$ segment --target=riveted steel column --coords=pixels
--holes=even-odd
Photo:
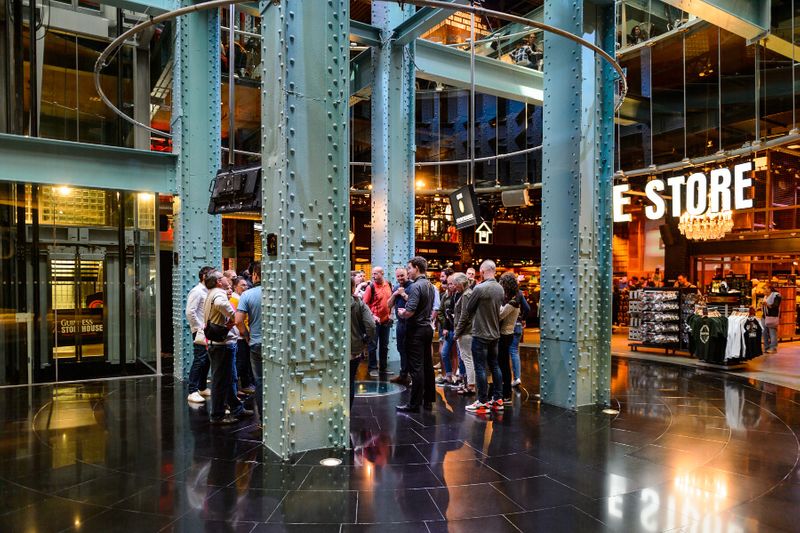
[[[541,391],[543,401],[570,408],[586,405],[608,403],[610,394],[611,264],[611,219],[613,87],[612,71],[590,51],[563,38],[545,33],[544,99],[542,275]],[[582,1],[545,0],[545,21],[594,42],[610,52],[614,50],[614,28],[613,5],[602,6]]]
[[[371,253],[372,265],[382,265],[394,285],[394,267],[405,265],[414,254],[414,225],[415,203],[414,173],[415,73],[414,61],[415,45],[413,41],[409,44],[396,46],[391,41],[393,29],[414,14],[414,6],[402,7],[385,2],[373,2],[371,8],[373,25],[381,30],[381,45],[372,48],[373,88],[371,104],[372,172],[371,211]],[[391,330],[389,358],[393,360],[399,359],[395,341],[396,329]]]
[[[349,441],[349,311],[350,307],[348,109],[349,85],[349,0],[281,0],[280,4],[262,1],[263,85],[262,91],[264,226],[265,231],[263,348],[264,364],[264,444],[285,460],[295,453],[311,449],[346,446]],[[270,250],[268,234],[275,235],[276,250]]]
[[[217,10],[194,13],[178,18],[173,95],[172,128],[174,135],[173,150],[179,154],[177,170],[177,193],[174,203],[174,247],[178,261],[173,273],[174,375],[182,380],[187,378],[192,359],[192,341],[184,314],[186,297],[191,288],[198,283],[197,273],[204,264],[221,268],[221,217],[208,215],[209,185],[220,164],[221,139],[220,126],[220,37]]]

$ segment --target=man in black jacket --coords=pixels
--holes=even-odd
[[[433,307],[435,287],[426,278],[427,262],[423,257],[416,256],[409,261],[407,268],[408,274],[412,282],[406,291],[409,296],[404,309],[398,310],[398,317],[406,319],[406,350],[407,364],[412,382],[409,403],[396,406],[397,412],[419,412],[421,406],[430,411],[436,395],[435,388],[431,346],[433,335],[430,317]]]

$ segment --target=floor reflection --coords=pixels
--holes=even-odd
[[[463,411],[466,400],[448,389],[441,389],[434,411],[398,417],[392,408],[408,394],[368,385],[353,407],[351,423],[351,451],[322,450],[306,452],[283,464],[261,446],[258,426],[212,427],[205,407],[186,406],[184,384],[168,378],[143,378],[87,384],[0,390],[0,477],[5,495],[0,501],[3,531],[363,531],[372,526],[388,531],[601,531],[711,531],[797,530],[794,517],[800,498],[797,431],[800,426],[800,393],[794,390],[701,370],[625,359],[613,361],[612,388],[616,416],[591,407],[570,412],[534,401],[538,371],[531,351],[523,351],[523,385],[503,415],[474,416]],[[325,458],[336,459],[337,466],[322,466]]]

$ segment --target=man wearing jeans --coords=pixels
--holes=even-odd
[[[206,341],[203,332],[205,321],[203,314],[204,303],[208,292],[204,282],[206,275],[215,269],[209,266],[203,266],[199,272],[199,283],[188,293],[185,315],[191,331],[193,342],[193,360],[189,375],[189,390],[188,401],[192,403],[204,403],[211,392],[207,389],[207,382],[210,366]]]
[[[393,308],[396,315],[397,321],[396,335],[397,349],[400,356],[400,374],[389,381],[408,386],[410,382],[405,344],[406,326],[406,320],[399,316],[399,311],[405,307],[408,296],[406,290],[410,287],[411,283],[407,278],[407,270],[403,267],[399,267],[395,269],[395,278],[398,285],[388,302],[390,312]]]
[[[363,300],[373,314],[376,326],[376,335],[370,343],[369,348],[369,373],[371,377],[378,377],[382,380],[386,379],[388,372],[387,366],[390,331],[392,324],[388,302],[392,295],[392,285],[384,279],[384,269],[379,266],[375,266],[372,273],[372,281],[364,291]]]
[[[260,263],[255,263],[252,268],[252,278],[254,287],[244,292],[240,297],[236,313],[236,325],[241,334],[248,342],[250,355],[250,362],[254,379],[254,383],[257,409],[263,421],[263,373],[262,350],[261,322],[262,312],[262,289],[260,277],[261,269]],[[245,319],[247,319],[247,327],[245,327]]]
[[[238,333],[234,327],[234,317],[235,313],[229,301],[230,287],[230,280],[217,271],[212,271],[206,277],[205,283],[209,291],[204,306],[204,315],[209,323],[225,326],[229,328],[224,340],[216,341],[209,339],[209,357],[212,369],[212,407],[210,415],[212,424],[228,424],[235,423],[241,419],[253,415],[253,411],[246,410],[237,396],[234,380],[234,354]],[[225,411],[226,405],[229,409],[231,414],[226,416]]]
[[[475,367],[475,376],[478,394],[478,399],[466,407],[466,411],[484,413],[490,409],[503,411],[502,386],[503,380],[498,363],[498,343],[500,336],[500,311],[504,298],[504,290],[495,279],[496,269],[494,262],[488,260],[481,263],[480,270],[483,281],[474,288],[470,299],[456,326],[455,337],[459,338],[466,330],[468,324],[472,323],[472,354]],[[487,364],[494,383],[492,400],[488,398]]]

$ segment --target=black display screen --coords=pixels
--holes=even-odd
[[[473,185],[466,185],[453,192],[450,196],[450,200],[454,221],[457,229],[461,230],[466,228],[475,226],[482,221],[480,216],[478,200]]]

